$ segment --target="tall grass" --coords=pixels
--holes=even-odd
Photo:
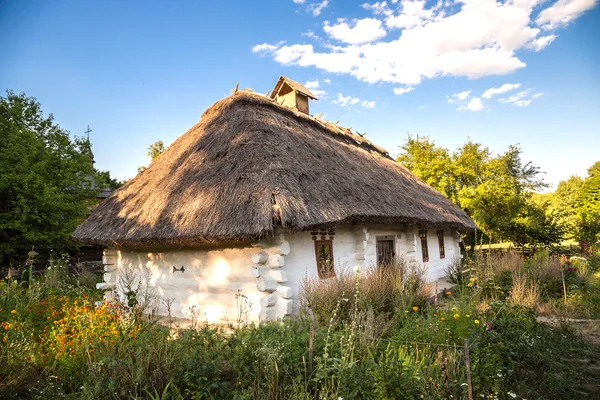
[[[344,322],[350,321],[355,310],[361,310],[363,319],[375,320],[389,318],[397,309],[416,306],[423,307],[431,296],[431,289],[424,279],[425,272],[421,267],[409,265],[402,259],[396,259],[383,267],[371,267],[361,270],[338,269],[336,277],[324,280],[313,277],[304,277],[301,283],[299,296],[301,306],[310,311],[319,323],[324,324],[328,323],[332,318],[333,310],[338,309],[337,320]],[[338,305],[341,298],[342,302]]]

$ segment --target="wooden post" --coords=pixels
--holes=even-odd
[[[310,328],[309,347],[308,372],[309,376],[311,376],[313,371],[313,362],[314,342],[314,323],[311,323]]]
[[[468,400],[473,400],[472,384],[471,377],[470,359],[469,352],[469,344],[468,339],[464,339],[464,349],[465,355],[466,373],[467,377],[468,393]]]
[[[563,289],[564,297],[564,302],[566,305],[567,301],[567,295],[565,279],[564,274],[564,269],[561,268],[561,273]]]

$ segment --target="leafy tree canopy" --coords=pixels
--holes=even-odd
[[[166,148],[161,140],[160,140],[153,143],[149,146],[147,154],[151,159],[151,161],[153,161],[157,158],[165,151],[166,151]],[[138,168],[138,174],[144,171],[147,167],[146,166],[142,166]]]
[[[600,161],[597,162],[588,169],[588,176],[583,183],[577,199],[577,210],[580,221],[579,237],[580,241],[593,245],[600,242]]]
[[[579,221],[577,206],[577,202],[584,180],[578,176],[571,176],[568,180],[562,181],[557,185],[555,192],[547,194],[548,200],[546,209],[548,214],[553,216],[556,220],[558,225],[565,233],[565,238],[572,238],[576,237],[578,231]]]
[[[521,149],[517,146],[510,146],[506,152],[496,156],[486,147],[469,139],[465,144],[452,153],[447,149],[437,146],[427,137],[415,137],[409,136],[403,146],[397,160],[430,185],[465,210],[468,214],[486,234],[498,236],[520,243],[544,243],[555,239],[559,229],[555,226],[548,227],[545,234],[535,237],[533,232],[539,224],[555,224],[551,220],[540,214],[539,209],[531,200],[532,192],[547,186],[538,177],[540,170],[529,162],[525,164],[521,158]]]
[[[53,116],[44,117],[40,104],[34,98],[8,91],[6,97],[0,97],[0,182],[0,259],[6,264],[12,256],[25,254],[34,245],[39,248],[50,247],[67,247],[73,245],[70,236],[80,221],[88,212],[97,195],[96,186],[96,174],[90,158],[91,149],[88,141],[82,138],[70,138],[68,133],[53,122]]]

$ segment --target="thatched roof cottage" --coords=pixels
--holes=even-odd
[[[144,171],[99,205],[74,233],[75,239],[105,246],[105,290],[119,290],[119,277],[127,277],[131,271],[148,272],[148,283],[157,290],[156,312],[165,314],[168,301],[173,316],[189,317],[191,312],[210,321],[236,318],[236,294],[243,293],[252,304],[250,317],[265,320],[280,318],[296,312],[299,284],[304,275],[326,279],[335,277],[340,268],[377,267],[393,257],[403,256],[411,262],[425,264],[431,280],[439,278],[448,262],[459,253],[457,232],[474,228],[474,222],[458,207],[393,160],[385,150],[349,130],[308,115],[308,98],[317,99],[305,87],[282,76],[270,97],[241,90],[217,102],[204,112],[199,122],[180,137]]]

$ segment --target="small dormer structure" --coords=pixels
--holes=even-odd
[[[317,100],[319,99],[301,84],[284,76],[281,75],[270,95],[270,98],[275,100],[279,104],[281,104],[287,107],[296,109],[301,112],[310,115],[309,110],[309,99]]]

